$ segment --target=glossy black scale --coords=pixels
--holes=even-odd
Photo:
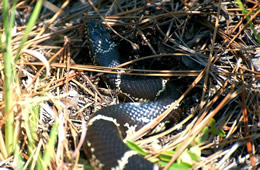
[[[116,44],[112,40],[111,36],[107,31],[104,25],[95,20],[88,21],[88,36],[90,40],[90,45],[92,50],[94,54],[94,59],[99,66],[111,67],[115,67],[121,64],[119,53]],[[158,92],[162,89],[164,85],[164,81],[160,78],[148,77],[133,77],[125,75],[106,74],[105,76],[108,82],[112,88],[119,88],[123,92],[130,95],[131,97],[140,99],[153,100],[155,99]]]

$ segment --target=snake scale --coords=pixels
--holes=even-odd
[[[119,74],[105,74],[105,78],[107,82],[112,88],[116,88],[136,99],[148,99],[150,102],[132,102],[105,107],[92,114],[87,125],[87,133],[83,147],[89,159],[92,166],[96,169],[129,169],[134,170],[155,169],[159,169],[159,166],[148,161],[134,151],[130,150],[124,143],[123,140],[127,135],[131,135],[131,131],[136,131],[157,117],[167,109],[180,95],[175,85],[159,78],[150,78],[144,77],[136,78],[118,73]],[[90,20],[87,24],[87,35],[90,42],[90,47],[93,52],[96,63],[102,66],[111,67],[117,67],[120,63],[120,57],[117,46],[103,24],[96,20]],[[162,127],[168,121],[165,120],[157,127]],[[176,115],[173,117],[177,117],[180,115]]]

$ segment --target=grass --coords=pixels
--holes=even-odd
[[[131,1],[105,2],[80,4],[68,1],[51,3],[44,3],[40,0],[35,3],[27,0],[13,1],[2,0],[1,4],[2,20],[0,39],[1,53],[0,75],[1,93],[5,97],[1,100],[0,127],[0,166],[18,169],[55,169],[67,167],[74,169],[82,169],[88,166],[86,160],[80,154],[82,143],[86,129],[85,124],[92,112],[112,103],[118,103],[117,96],[113,90],[103,85],[99,75],[105,72],[111,72],[102,67],[94,66],[90,60],[89,49],[82,42],[79,32],[84,32],[83,27],[78,20],[101,19],[105,20],[104,24],[108,25],[114,29],[112,34],[115,41],[120,43],[123,53],[132,61],[122,64],[120,69],[131,71],[125,74],[169,77],[178,80],[183,95],[178,101],[182,109],[182,117],[178,123],[161,133],[136,141],[139,146],[129,142],[132,147],[145,155],[147,159],[169,168],[191,168],[198,169],[255,167],[259,166],[260,151],[258,146],[260,142],[259,123],[259,81],[260,75],[253,65],[259,51],[259,22],[260,4],[252,1],[244,3],[238,0],[234,1],[220,1],[216,4],[206,3],[183,3],[183,1],[166,2],[154,3],[145,1],[146,6],[140,1]],[[137,64],[149,69],[130,69],[126,66]],[[138,51],[124,49],[133,49],[133,47],[140,47]],[[145,131],[157,123],[151,123]],[[159,145],[154,143],[156,139],[160,141]],[[139,138],[138,133],[132,138]],[[127,41],[123,40],[119,37],[124,37]],[[155,144],[157,149],[152,149]]]
[[[15,70],[15,66],[11,44],[12,32],[14,26],[15,8],[16,3],[14,0],[14,5],[11,9],[11,14],[9,17],[9,6],[8,1],[3,1],[3,12],[2,14],[3,18],[4,36],[5,42],[2,42],[1,45],[3,53],[4,65],[5,80],[4,83],[4,90],[5,96],[4,94],[5,108],[5,115],[7,119],[6,120],[5,130],[6,138],[5,137],[6,148],[7,154],[10,154],[14,149],[16,142],[14,142],[14,112],[13,114],[14,100],[16,95],[14,91],[13,90],[15,86],[15,76],[16,78]]]
[[[4,108],[5,118],[3,123],[5,127],[5,148],[3,148],[3,158],[7,158],[13,154],[15,155],[14,160],[17,164],[17,169],[23,169],[25,163],[22,159],[20,153],[20,143],[16,137],[19,135],[15,126],[21,122],[17,121],[15,122],[15,109],[28,109],[32,108],[32,111],[24,111],[22,118],[24,118],[25,124],[26,133],[28,138],[28,148],[29,156],[35,156],[36,142],[34,138],[37,134],[37,124],[39,117],[39,109],[34,110],[38,105],[34,106],[29,104],[29,107],[22,107],[17,104],[21,94],[19,80],[19,78],[16,72],[17,65],[16,65],[22,50],[24,48],[24,44],[27,40],[29,35],[37,20],[41,9],[42,4],[42,0],[38,0],[27,24],[24,33],[20,42],[18,50],[14,51],[12,44],[12,40],[15,20],[17,1],[15,1],[11,4],[6,0],[2,2],[3,9],[2,18],[4,31],[1,37],[1,48],[4,64]],[[39,153],[36,160],[37,164],[37,169],[45,169],[49,166],[51,157],[50,150],[53,152],[54,148],[55,140],[58,136],[51,135],[50,139],[50,143],[46,153],[44,154],[44,158],[43,160]],[[57,130],[56,126],[54,126],[51,134],[55,133]],[[34,170],[34,162],[32,162],[30,168]],[[30,122],[30,117],[33,116],[33,121]],[[38,114],[38,117],[34,116]],[[43,161],[43,166],[41,161]]]

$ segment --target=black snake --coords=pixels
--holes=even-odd
[[[133,170],[142,169],[159,169],[159,166],[151,163],[135,152],[131,150],[124,144],[123,139],[132,131],[136,131],[157,117],[162,113],[180,96],[175,85],[159,78],[151,78],[141,77],[136,79],[126,75],[122,75],[118,74],[105,74],[105,78],[112,88],[118,88],[123,92],[128,94],[137,99],[147,99],[151,102],[133,102],[109,106],[101,109],[91,116],[87,126],[87,133],[84,145],[84,149],[93,167],[97,169],[129,169]],[[103,24],[95,20],[89,20],[87,28],[87,33],[90,43],[90,47],[94,54],[96,62],[97,63],[102,66],[111,67],[117,67],[120,63],[120,58],[118,50],[110,35]]]

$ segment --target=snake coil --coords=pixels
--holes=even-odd
[[[105,78],[110,86],[114,88],[118,88],[123,92],[137,99],[147,99],[151,102],[133,102],[109,106],[101,109],[92,115],[87,125],[87,133],[83,147],[89,159],[92,166],[96,169],[129,169],[133,170],[155,169],[159,169],[159,166],[151,163],[135,152],[131,150],[124,144],[123,139],[134,131],[136,131],[157,117],[173,104],[174,101],[180,96],[175,85],[171,83],[167,83],[163,80],[159,78],[149,78],[143,77],[135,79],[129,76],[117,74],[105,74]],[[90,47],[93,51],[96,63],[102,66],[111,67],[117,67],[120,63],[120,58],[118,50],[110,35],[102,24],[96,20],[89,20],[87,28],[87,33],[90,43]],[[166,120],[157,127],[164,127]],[[180,115],[174,115],[177,117]]]

